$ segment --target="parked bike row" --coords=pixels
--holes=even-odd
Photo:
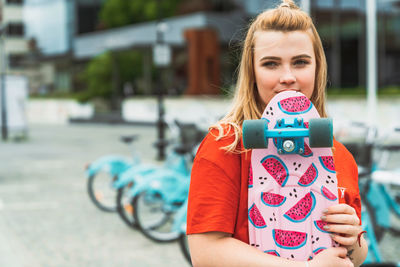
[[[351,151],[355,158],[359,168],[359,185],[363,208],[362,213],[362,228],[367,231],[366,236],[369,248],[367,258],[364,264],[374,266],[400,266],[400,262],[396,262],[392,263],[385,261],[379,246],[386,232],[395,237],[400,238],[400,170],[398,164],[389,164],[394,161],[392,157],[400,155],[400,137],[400,128],[395,128],[382,137],[378,137],[378,133],[377,128],[360,123],[352,123],[351,127],[361,130],[361,141],[344,142],[345,146]],[[394,135],[397,142],[390,141]]]
[[[197,146],[206,133],[193,124],[185,124],[175,121],[168,124],[169,131],[173,138],[170,140],[171,148],[166,160],[162,166],[141,162],[137,151],[132,148],[133,154],[131,159],[116,155],[110,155],[102,157],[87,166],[86,172],[88,177],[87,187],[90,198],[99,209],[108,212],[117,212],[121,219],[131,228],[140,231],[151,240],[158,242],[170,242],[178,240],[183,254],[190,264],[190,258],[186,235],[186,219],[187,201],[190,179],[190,169]],[[121,138],[123,142],[133,146],[138,136],[126,136]]]
[[[172,137],[170,151],[164,164],[160,166],[141,162],[137,151],[132,148],[133,154],[131,160],[115,154],[102,157],[87,166],[87,187],[90,198],[99,209],[108,212],[117,212],[121,219],[131,228],[140,231],[151,240],[158,242],[170,242],[178,240],[182,252],[190,264],[190,258],[186,235],[186,219],[187,201],[190,179],[190,169],[197,146],[202,139],[205,133],[193,124],[183,124],[176,121],[167,124]],[[354,156],[359,167],[359,187],[363,205],[362,216],[362,228],[367,231],[366,238],[368,242],[369,250],[365,265],[378,263],[382,266],[400,266],[400,263],[386,263],[379,248],[385,232],[400,237],[400,191],[400,169],[389,165],[391,155],[400,152],[400,144],[387,144],[388,136],[378,139],[377,128],[358,123],[351,126],[362,130],[362,139],[355,142],[342,141]],[[126,136],[121,138],[123,142],[133,146],[138,136]],[[390,134],[400,135],[400,128],[395,128]]]

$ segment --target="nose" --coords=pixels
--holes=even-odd
[[[286,69],[284,73],[282,75],[280,79],[280,83],[285,84],[292,84],[296,82],[296,77],[295,77],[290,69]]]

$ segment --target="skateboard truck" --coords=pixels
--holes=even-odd
[[[306,128],[303,118],[299,117],[285,117],[277,120],[274,129],[268,129],[268,121],[264,119],[256,120],[245,120],[243,124],[243,141],[245,149],[256,148],[268,148],[268,139],[273,138],[279,154],[304,154],[304,138],[307,137],[309,138],[310,147],[332,147],[333,139],[332,120],[325,118],[318,118],[310,119],[309,124],[309,128]]]

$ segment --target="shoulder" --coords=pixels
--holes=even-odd
[[[234,128],[228,125],[221,125],[221,128],[214,128],[210,129],[208,133],[200,145],[195,158],[194,165],[201,163],[208,162],[209,167],[211,165],[219,168],[224,170],[229,175],[230,170],[237,168],[240,164],[241,154],[233,152],[230,152],[225,149],[224,148],[230,145],[234,142],[236,138]],[[237,145],[238,149],[242,148],[242,143],[240,139]]]
[[[333,154],[336,161],[341,164],[344,163],[346,163],[350,165],[355,165],[356,167],[356,163],[353,156],[344,145],[335,139],[334,140],[333,144],[334,148],[334,152]]]

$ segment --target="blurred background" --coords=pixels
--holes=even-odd
[[[266,0],[0,0],[0,105],[1,111],[0,172],[0,266],[126,266],[134,264],[138,266],[189,266],[177,242],[161,243],[145,238],[136,227],[132,230],[134,200],[139,201],[132,192],[121,201],[122,189],[132,188],[133,177],[144,176],[146,172],[129,174],[126,182],[120,182],[124,173],[140,160],[157,168],[164,168],[173,154],[185,162],[186,167],[173,177],[188,176],[195,148],[209,127],[227,112],[235,86],[241,46],[249,22],[264,9],[276,6],[281,1]],[[400,201],[399,193],[400,94],[400,0],[296,0],[297,4],[312,16],[323,43],[328,63],[328,113],[333,118],[336,138],[346,144],[359,163],[362,195],[369,209],[365,227],[375,229],[377,242],[372,242],[370,261],[400,262],[396,247],[400,245],[399,231]],[[124,225],[113,212],[101,212],[98,208],[107,193],[112,211],[116,211],[115,203],[120,201],[120,215],[125,212],[129,222]],[[168,215],[177,213],[176,207],[184,205],[184,198],[175,201]],[[97,190],[95,181],[101,172],[105,173],[102,184]],[[163,228],[161,239],[173,230]],[[371,199],[382,199],[383,207]],[[155,208],[149,208],[147,213],[155,213]],[[187,192],[185,187],[182,192],[183,198]],[[184,247],[185,238],[179,244]]]

